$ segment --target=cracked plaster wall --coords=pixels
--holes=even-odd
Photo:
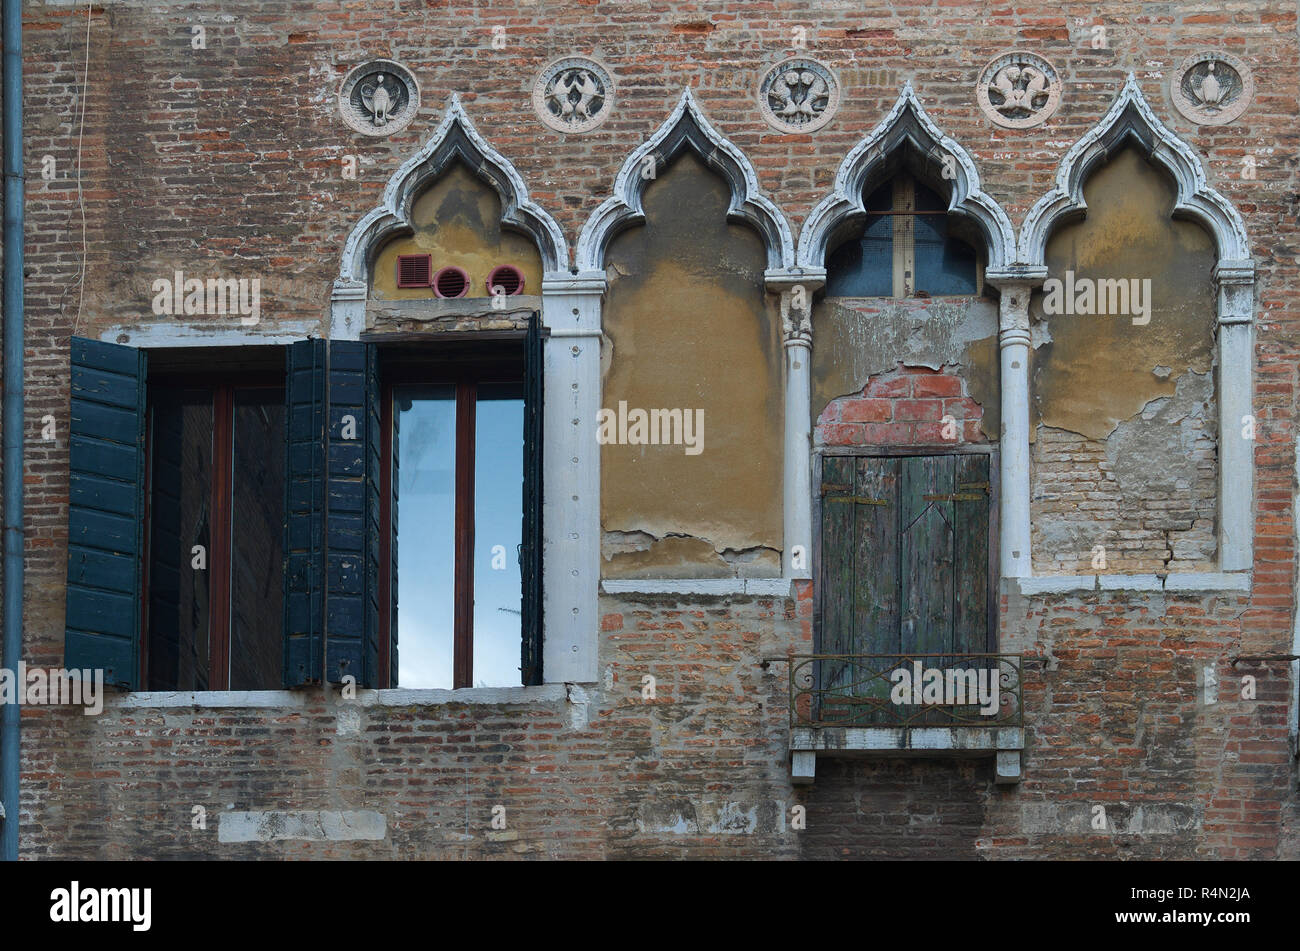
[[[1215,309],[1212,282],[1215,253],[1211,236],[1195,224],[1170,218],[1176,194],[1174,184],[1132,149],[1124,150],[1093,174],[1086,184],[1087,218],[1061,227],[1047,244],[1048,278],[1085,280],[1150,278],[1150,323],[1135,325],[1130,315],[1047,315],[1041,291],[1031,300],[1034,346],[1031,357],[1031,390],[1033,570],[1041,574],[1212,570],[1216,559],[1217,455],[1214,349]],[[1094,545],[1105,547],[1105,569],[1094,565]]]

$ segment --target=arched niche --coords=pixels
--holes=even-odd
[[[1000,271],[1014,258],[1014,233],[1003,209],[981,189],[978,172],[970,155],[933,123],[908,84],[887,116],[843,158],[833,189],[810,214],[799,236],[798,265],[810,269],[826,268],[826,286],[812,309],[812,422],[817,445],[950,445],[969,441],[997,441],[999,427],[998,348],[998,307],[982,277],[987,270]],[[902,181],[910,193],[931,195],[934,206],[917,203],[916,225],[936,217],[950,239],[971,250],[977,261],[969,280],[969,292],[928,293],[944,282],[911,279],[919,260],[893,261],[893,282],[857,281],[873,293],[852,294],[854,282],[839,280],[845,248],[885,226],[899,222],[896,187],[894,207],[882,215],[875,200]],[[909,367],[955,378],[926,385],[925,393],[948,393],[961,435],[954,440],[942,438],[940,421],[897,417],[898,407],[884,407],[876,397],[903,388],[909,396],[914,382],[906,378]],[[891,253],[898,259],[898,235]],[[928,417],[929,405],[917,411]]]
[[[497,194],[500,205],[499,223],[507,230],[527,236],[538,250],[544,273],[568,271],[569,255],[564,235],[555,220],[529,198],[527,187],[515,167],[480,136],[457,97],[453,97],[437,129],[416,154],[410,157],[391,177],[380,203],[357,223],[346,241],[336,284],[336,299],[352,297],[346,291],[370,283],[378,253],[392,239],[416,234],[413,212],[418,198],[455,165],[461,165]]]
[[[1053,188],[1028,213],[1017,244],[1020,265],[1046,274],[1047,282],[1029,300],[1034,337],[1029,392],[1033,445],[1033,552],[1036,571],[1055,573],[1116,572],[1230,572],[1251,567],[1253,441],[1242,437],[1251,403],[1254,268],[1242,219],[1226,198],[1210,187],[1196,151],[1157,120],[1131,74],[1109,112],[1065,154]]]
[[[437,179],[429,181],[411,203],[409,231],[395,233],[376,248],[369,275],[371,299],[388,300],[426,299],[434,295],[430,288],[398,287],[396,270],[398,255],[429,254],[434,272],[448,266],[462,269],[469,277],[468,297],[489,297],[488,278],[494,268],[502,264],[518,267],[524,278],[524,294],[540,294],[545,264],[533,236],[504,225],[502,203],[498,193],[461,161],[449,165]]]
[[[773,577],[781,574],[783,450],[783,399],[779,310],[763,286],[770,248],[748,220],[735,221],[733,185],[692,148],[661,167],[640,200],[636,225],[619,229],[602,254],[609,283],[604,305],[603,409],[617,421],[623,413],[681,410],[704,429],[700,446],[639,444],[618,438],[602,446],[600,483],[605,578],[666,578]]]

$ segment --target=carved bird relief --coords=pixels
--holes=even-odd
[[[1195,91],[1198,98],[1205,106],[1217,106],[1222,102],[1228,91],[1228,87],[1218,81],[1214,74],[1215,62],[1210,62],[1207,67],[1207,73]]]
[[[381,73],[376,76],[375,85],[363,84],[361,90],[361,97],[363,105],[371,112],[375,125],[385,125],[391,118],[391,112],[394,101],[385,84],[387,78],[385,74]]]

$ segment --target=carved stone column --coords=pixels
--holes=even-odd
[[[1253,462],[1256,423],[1252,411],[1254,275],[1253,262],[1220,262],[1215,272],[1217,294],[1219,398],[1219,558],[1221,570],[1225,572],[1246,570],[1253,567]]]
[[[779,293],[783,344],[785,357],[784,482],[783,501],[784,521],[782,562],[784,577],[792,579],[811,578],[812,547],[811,358],[812,341],[811,314],[813,293],[824,284],[824,270],[817,269],[768,270],[766,277],[767,290]]]
[[[1028,306],[1032,291],[1042,284],[1046,273],[1040,274],[988,274],[985,279],[1000,290],[999,322],[1001,417],[1000,452],[999,544],[1001,575],[1005,578],[1032,577],[1030,506],[1030,485],[1029,360],[1030,338]]]

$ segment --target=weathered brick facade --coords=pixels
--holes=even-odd
[[[1254,398],[1254,561],[1249,590],[1176,590],[1164,572],[1214,570],[1214,392],[1188,432],[1193,476],[1132,521],[1107,484],[1103,444],[1047,425],[1036,432],[1033,518],[1097,510],[1113,573],[1148,573],[1130,590],[1002,586],[999,649],[1025,655],[1023,781],[996,785],[991,760],[938,757],[819,758],[814,785],[791,785],[787,656],[814,648],[812,584],[795,580],[790,594],[601,593],[597,682],[546,685],[531,695],[431,703],[384,691],[345,701],[333,688],[177,701],[115,695],[97,718],[73,708],[33,707],[23,711],[22,857],[773,858],[1300,858],[1300,813],[1294,743],[1295,667],[1283,657],[1294,652],[1300,271],[1297,236],[1300,57],[1295,4],[1231,2],[1018,4],[781,2],[369,3],[94,4],[81,5],[29,2],[26,17],[26,663],[62,666],[68,498],[69,338],[164,322],[150,311],[152,280],[175,273],[262,277],[262,330],[327,337],[331,292],[344,242],[399,166],[430,136],[455,92],[483,138],[510,161],[573,246],[630,152],[656,131],[688,85],[714,127],[745,155],[795,233],[832,185],[843,157],[887,114],[907,80],[935,123],[973,156],[983,185],[1018,226],[1053,182],[1064,152],[1101,119],[1131,72],[1159,119],[1198,152],[1209,183],[1243,215],[1256,267]],[[812,420],[819,445],[938,445],[942,416],[953,416],[965,442],[985,442],[995,394],[959,369],[900,360]],[[1024,131],[995,128],[975,104],[975,83],[988,60],[1009,47],[1038,50],[1060,70],[1065,94],[1052,120]],[[539,123],[528,98],[539,69],[568,53],[597,57],[618,83],[614,113],[589,134],[562,136]],[[759,115],[754,90],[768,66],[794,53],[815,57],[837,72],[842,100],[831,124],[810,135],[777,134]],[[357,136],[338,117],[337,87],[349,68],[378,56],[399,60],[419,78],[423,102],[417,118],[392,138]],[[1232,52],[1250,64],[1257,85],[1251,108],[1226,126],[1194,125],[1174,110],[1167,87],[1178,62],[1203,48]],[[377,812],[385,822],[381,837],[219,841],[222,812]],[[1090,575],[1091,535],[1043,537],[1035,522],[1034,570],[1043,576]],[[47,413],[58,421],[53,444],[39,438]],[[792,828],[792,806],[806,807],[806,829]],[[506,829],[492,829],[493,806],[505,806]],[[1242,699],[1242,676],[1255,677],[1255,697]],[[206,809],[206,828],[194,829],[194,806]]]

